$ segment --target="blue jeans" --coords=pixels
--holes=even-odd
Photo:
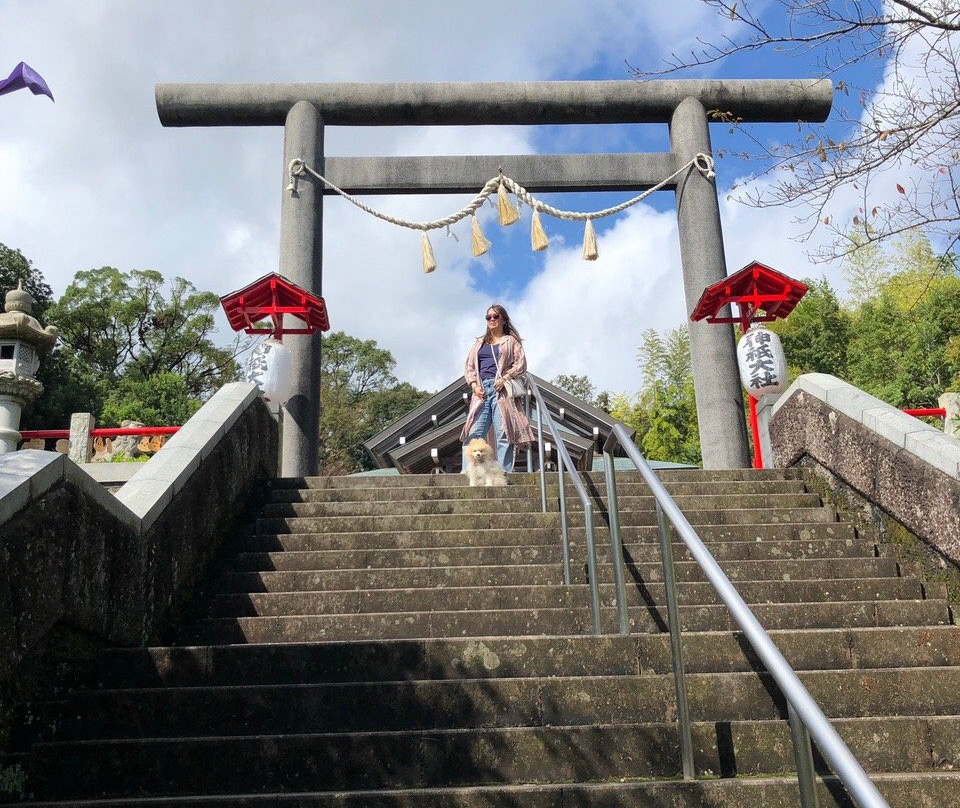
[[[467,437],[467,441],[476,438],[486,439],[492,422],[493,428],[496,438],[496,448],[498,460],[506,472],[512,472],[514,464],[514,454],[512,445],[508,442],[502,419],[497,402],[497,393],[494,386],[494,378],[482,380],[485,396],[475,422]],[[465,450],[462,467],[466,468]]]

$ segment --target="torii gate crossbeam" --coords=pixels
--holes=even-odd
[[[377,84],[157,84],[157,110],[164,126],[285,126],[283,188],[288,184],[287,167],[294,158],[303,160],[341,187],[356,193],[446,193],[475,191],[502,167],[531,190],[632,190],[652,187],[701,152],[711,154],[709,125],[716,111],[744,123],[825,121],[832,103],[833,85],[827,80],[669,80],[648,82],[618,81]],[[324,158],[323,135],[325,125],[366,126],[415,125],[533,125],[587,123],[669,123],[671,151],[659,154]],[[732,329],[690,323],[691,351],[704,468],[730,468],[750,466]],[[692,311],[704,288],[725,278],[726,269],[715,181],[692,169],[674,184],[687,311]],[[280,273],[316,296],[321,294],[322,202],[326,189],[308,175],[299,177],[298,193],[283,192],[281,211]],[[298,373],[284,423],[282,474],[293,477],[317,473],[320,334],[290,340]]]

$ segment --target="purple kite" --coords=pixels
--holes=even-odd
[[[53,94],[44,80],[40,75],[24,62],[20,62],[6,79],[0,82],[0,95],[27,88],[35,95],[41,94],[46,95],[53,101]]]

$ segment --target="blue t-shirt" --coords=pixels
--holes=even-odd
[[[499,358],[500,350],[498,346],[485,344],[480,347],[478,355],[478,372],[481,380],[495,378],[497,374],[497,362]]]

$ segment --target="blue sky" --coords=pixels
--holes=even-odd
[[[0,74],[24,59],[48,80],[57,102],[23,92],[0,97],[0,241],[25,252],[59,294],[78,270],[108,265],[185,277],[199,288],[225,294],[277,268],[283,134],[277,129],[164,129],[158,123],[152,91],[156,82],[445,81],[628,79],[628,64],[655,69],[670,52],[689,50],[697,38],[731,28],[696,0],[619,2],[615,0],[461,3],[403,0],[253,2],[249,0],[147,3],[118,0],[35,0],[25,4],[0,0]],[[502,231],[486,212],[484,229],[495,246],[479,261],[470,256],[468,222],[456,229],[460,241],[432,236],[440,267],[429,277],[420,272],[419,235],[374,220],[338,199],[325,207],[324,291],[334,329],[377,341],[397,358],[396,376],[427,389],[439,389],[460,374],[469,338],[481,330],[483,310],[494,299],[507,305],[525,337],[532,371],[549,379],[559,373],[586,373],[601,389],[631,393],[641,384],[635,356],[644,328],[671,329],[686,321],[672,193],[660,193],[628,212],[599,223],[600,260],[588,264],[579,258],[582,226],[544,219],[552,244],[544,254],[529,252],[529,210],[521,223]],[[668,149],[666,125],[586,127],[458,127],[327,130],[327,154],[451,154],[650,151]],[[842,279],[840,267],[810,265],[788,210],[758,211],[725,200],[727,189],[748,169],[729,157],[717,165],[729,272],[757,259],[795,277],[825,274],[835,284]],[[818,72],[812,56],[760,54],[699,74],[717,77],[811,77]],[[407,219],[436,219],[461,207],[469,197],[370,197],[375,206]],[[545,196],[556,207],[578,210],[602,209],[629,196],[579,193]],[[712,127],[715,149],[730,145],[725,126]],[[791,127],[757,126],[764,138],[782,137]],[[844,78],[871,86],[882,78],[877,71]]]

